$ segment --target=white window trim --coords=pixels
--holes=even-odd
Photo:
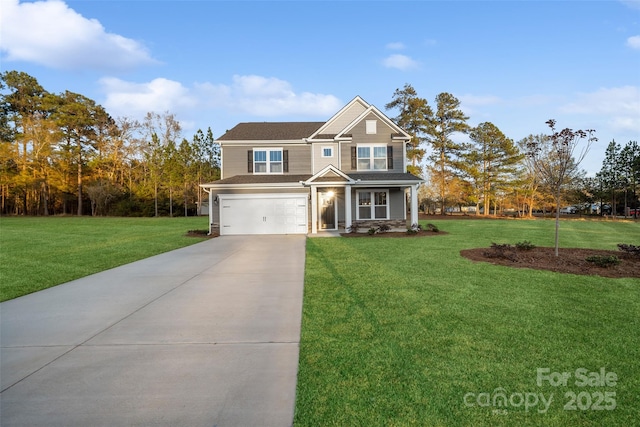
[[[376,188],[374,189],[370,189],[356,190],[356,195],[355,199],[356,203],[356,220],[369,220],[373,221],[380,220],[390,220],[390,193],[389,189]],[[386,192],[386,218],[375,218],[375,199],[374,192]],[[359,197],[360,193],[369,193],[371,198],[372,204],[370,205],[371,211],[371,218],[360,218],[360,212]]]
[[[356,149],[356,165],[358,171],[388,171],[387,149],[388,145],[379,143],[377,144],[357,144]],[[384,157],[385,163],[385,169],[376,169],[373,167],[375,159],[374,154],[374,147],[385,147],[385,153]],[[369,158],[371,167],[367,169],[361,169],[359,163],[360,156],[358,156],[360,147],[370,147],[370,156]]]
[[[322,147],[321,148],[321,157],[326,158],[332,158],[334,157],[333,153],[334,151],[332,146],[324,146]],[[325,155],[325,151],[323,151],[327,149],[331,150],[331,154],[328,156]]]
[[[270,147],[266,148],[253,148],[253,174],[259,175],[263,175],[271,174],[275,175],[283,174],[284,168],[284,164],[283,149],[281,148]],[[281,168],[280,172],[270,172],[271,167],[270,152],[274,151],[279,151],[281,154],[281,159],[279,163],[281,164]],[[261,151],[266,151],[266,162],[258,162],[261,163],[266,163],[266,172],[256,172],[256,166],[255,153]],[[273,163],[278,163],[277,161]]]
[[[366,120],[365,129],[366,127],[366,134],[377,134],[377,120]]]

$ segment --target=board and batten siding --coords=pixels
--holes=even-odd
[[[278,144],[276,140],[274,143],[236,146],[222,145],[222,178],[229,178],[236,175],[244,175],[251,174],[248,170],[248,150],[264,148],[281,148],[288,151],[288,174],[312,174],[311,169],[311,148],[307,145]]]

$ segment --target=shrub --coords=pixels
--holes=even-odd
[[[374,227],[372,227],[367,231],[369,235],[374,235],[377,231],[378,230]]]
[[[360,227],[360,224],[356,222],[353,222],[351,226],[347,227],[347,232],[350,233],[357,233]]]
[[[390,225],[386,224],[379,224],[378,227],[377,231],[380,233],[383,233],[391,230],[391,229]]]
[[[411,225],[411,229],[417,232],[422,231],[422,227],[419,223],[415,223]]]
[[[585,260],[588,262],[593,263],[598,266],[604,268],[608,268],[619,264],[620,260],[617,256],[613,255],[607,256],[594,255],[586,258]]]
[[[439,228],[436,225],[429,223],[427,225],[428,230],[434,232],[439,232]]]
[[[193,230],[189,230],[187,233],[187,234],[192,235],[201,235],[205,236],[209,234],[209,230],[207,229],[197,229]]]
[[[634,257],[640,257],[640,245],[622,244],[622,243],[617,245],[620,251],[624,252],[626,254],[630,255]]]
[[[502,244],[492,243],[490,249],[482,254],[489,258],[500,258],[509,260],[513,262],[517,262],[516,251],[512,245],[508,244]]]
[[[536,246],[531,243],[531,242],[524,240],[526,241],[518,242],[515,245],[515,246],[518,250],[527,251],[534,249]]]
[[[414,235],[418,233],[418,230],[414,228],[410,228],[408,227],[406,231],[406,233],[410,235]]]

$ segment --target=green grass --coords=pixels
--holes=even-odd
[[[308,239],[303,314],[295,423],[299,426],[624,426],[638,425],[640,382],[640,281],[636,279],[609,279],[503,267],[469,261],[459,256],[460,249],[527,240],[538,246],[553,246],[553,221],[475,221],[453,220],[436,223],[449,235],[411,239]],[[615,222],[562,221],[560,246],[615,249],[617,243],[640,243],[640,224]],[[523,406],[465,406],[465,394],[495,393],[501,387],[508,398],[518,393],[554,394],[548,413],[537,413],[542,404],[527,411]],[[615,410],[563,410],[569,399],[564,393],[595,392],[616,391]],[[615,387],[577,387],[574,375],[577,368],[597,371],[602,367],[617,374],[619,381]],[[551,372],[572,372],[567,387],[537,386],[537,368],[549,368]]]
[[[78,217],[1,217],[0,222],[0,301],[14,298],[107,269],[199,242],[202,239],[184,236],[189,229],[207,229],[207,217],[172,218],[106,218]]]

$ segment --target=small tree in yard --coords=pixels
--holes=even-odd
[[[586,155],[592,142],[598,140],[593,136],[594,130],[574,130],[566,128],[558,132],[555,127],[556,121],[552,119],[546,122],[552,132],[548,139],[529,140],[526,147],[526,154],[533,164],[542,185],[546,186],[553,195],[555,200],[556,210],[555,235],[555,255],[558,256],[559,238],[559,215],[562,190],[577,174],[579,165]],[[586,145],[574,156],[580,142],[586,139]]]

